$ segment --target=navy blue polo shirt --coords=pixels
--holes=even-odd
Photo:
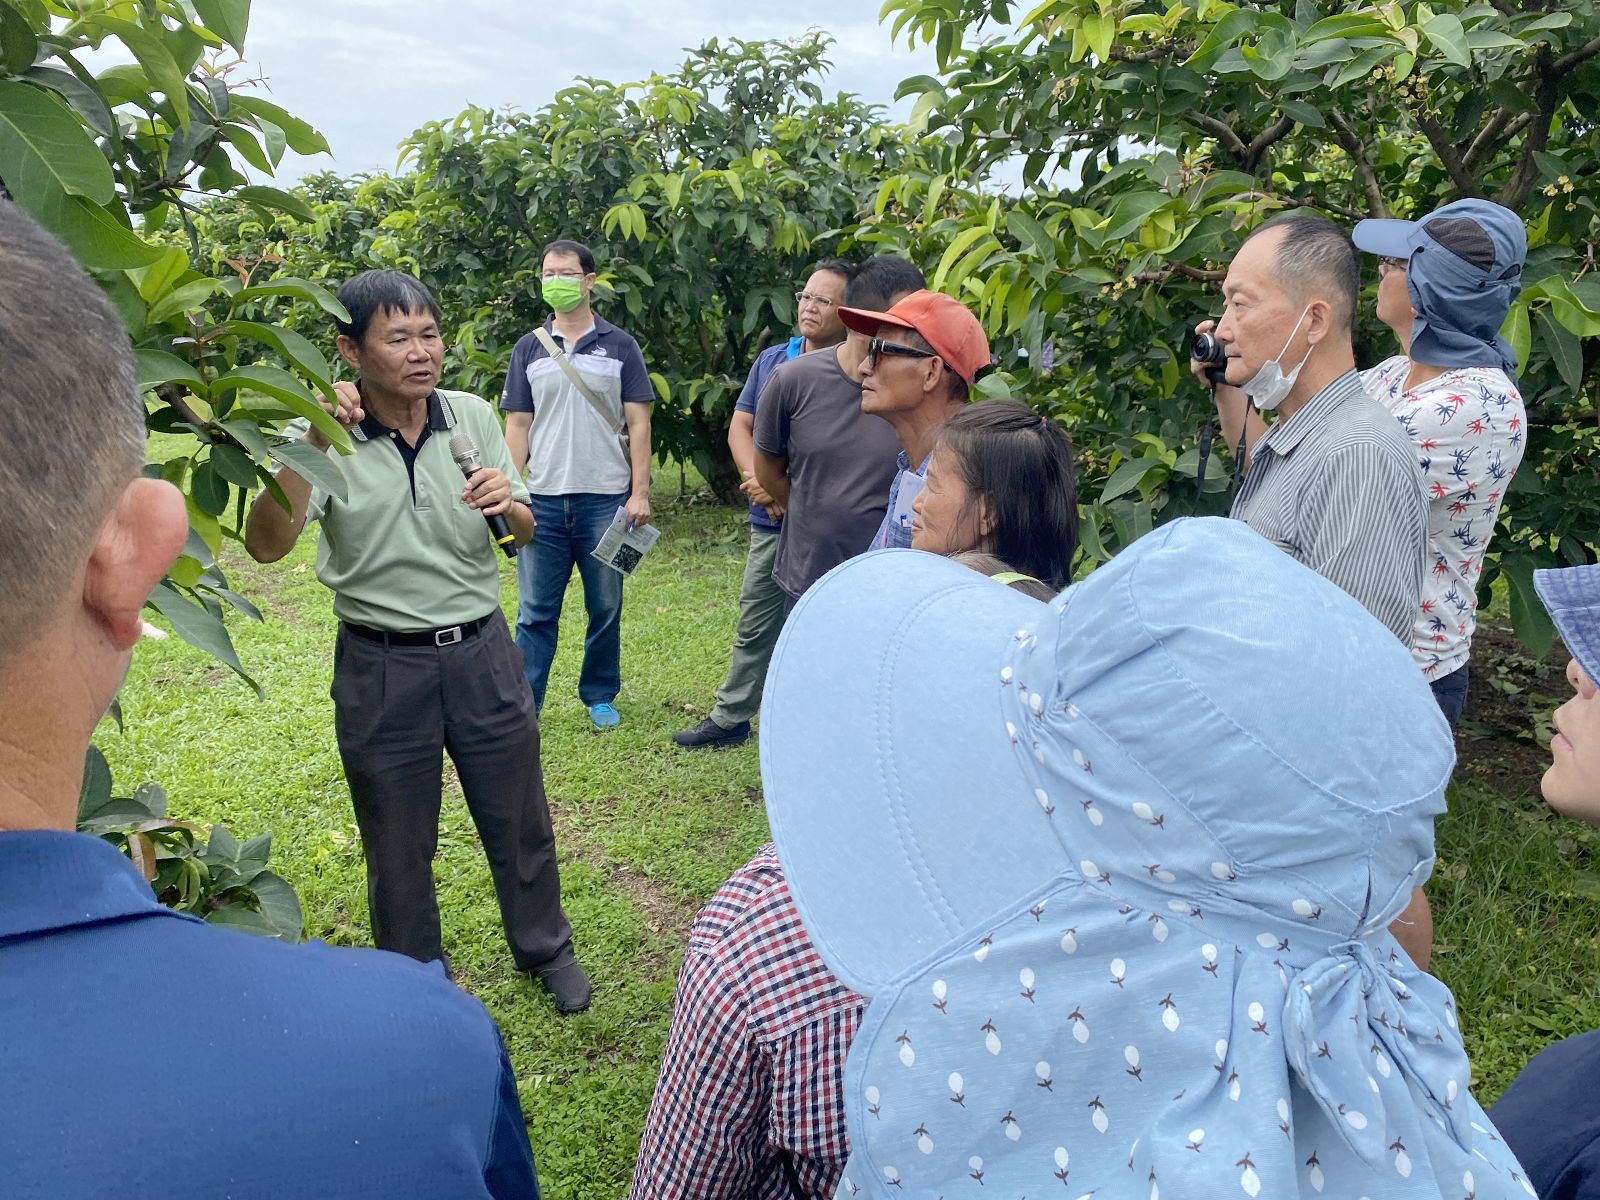
[[[1600,1034],[1599,1030],[1580,1034],[1551,1045],[1534,1057],[1489,1112],[1495,1126],[1518,1159],[1541,1200],[1594,1200],[1600,1196],[1600,1096],[1596,1096],[1600,1075]]]
[[[772,372],[781,363],[797,357],[804,349],[804,337],[796,336],[789,339],[786,343],[769,347],[759,355],[752,367],[735,406],[735,411],[748,413],[753,417],[757,410],[760,394]],[[753,502],[749,506],[749,523],[754,529],[774,533],[781,531],[781,518],[775,521],[769,516],[765,507]]]
[[[536,1198],[539,1192],[513,1077],[495,1025],[481,1005],[448,982],[440,969],[385,952],[297,946],[221,929],[160,906],[128,859],[100,838],[55,831],[0,832],[0,1194],[39,1200],[116,1196],[121,1200],[163,1200],[181,1192],[233,1200],[280,1200],[283,1196]]]

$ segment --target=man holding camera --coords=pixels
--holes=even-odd
[[[1231,261],[1223,286],[1224,312],[1220,322],[1201,322],[1196,332],[1214,334],[1225,357],[1225,377],[1213,388],[1222,430],[1229,447],[1249,447],[1231,514],[1354,597],[1409,647],[1427,558],[1427,502],[1414,448],[1397,422],[1365,389],[1353,362],[1352,325],[1359,294],[1359,257],[1348,232],[1326,218],[1294,213],[1268,222],[1254,231]],[[1391,931],[1419,967],[1426,970],[1431,953],[1432,918],[1420,888]],[[1196,359],[1192,369],[1204,381],[1209,364]],[[1270,428],[1253,409],[1277,414]]]
[[[1222,430],[1229,446],[1250,444],[1231,514],[1350,594],[1409,646],[1422,582],[1427,544],[1426,502],[1415,453],[1395,419],[1365,391],[1354,363],[1351,328],[1359,291],[1359,258],[1348,233],[1327,218],[1295,214],[1267,222],[1249,237],[1231,262],[1223,285],[1224,313],[1213,329],[1226,357],[1224,379],[1214,390]],[[1249,409],[1277,413],[1270,428]],[[1204,379],[1207,364],[1195,361],[1194,372]],[[1213,322],[1202,322],[1197,332],[1211,333]]]

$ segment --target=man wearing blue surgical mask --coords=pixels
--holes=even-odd
[[[1358,256],[1347,232],[1326,218],[1295,214],[1267,222],[1249,237],[1230,264],[1223,286],[1224,312],[1214,331],[1227,348],[1226,381],[1215,389],[1222,430],[1230,448],[1245,442],[1247,467],[1230,513],[1350,594],[1409,646],[1421,587],[1427,541],[1426,502],[1414,450],[1394,419],[1365,391],[1355,370],[1351,331],[1359,284]],[[1277,414],[1270,428],[1250,409]]]

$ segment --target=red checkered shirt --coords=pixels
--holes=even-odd
[[[804,931],[773,846],[769,843],[723,885],[695,919],[678,985],[673,1021],[629,1194],[630,1200],[794,1200],[779,1157],[788,1153],[807,1197],[832,1197],[848,1157],[842,1085],[843,1063],[867,1004],[830,973]]]

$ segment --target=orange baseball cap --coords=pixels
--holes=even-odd
[[[970,386],[975,382],[978,373],[991,364],[990,348],[983,327],[968,308],[950,296],[928,290],[919,290],[908,295],[885,312],[840,307],[837,314],[847,328],[868,337],[876,336],[885,325],[912,330],[922,337],[944,363]]]

